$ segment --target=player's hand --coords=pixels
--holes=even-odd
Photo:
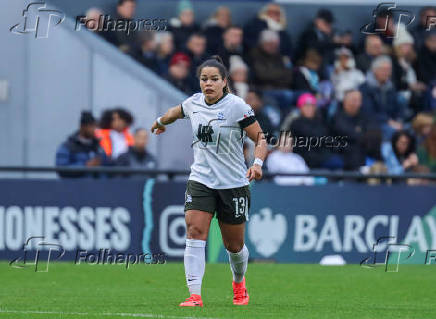
[[[156,120],[151,127],[151,132],[156,134],[157,135],[161,134],[161,133],[165,132],[166,128],[165,126],[161,125],[158,124]]]
[[[250,183],[253,179],[254,179],[258,180],[262,178],[262,174],[263,175],[261,166],[257,165],[252,165],[247,171],[246,177],[249,178]]]

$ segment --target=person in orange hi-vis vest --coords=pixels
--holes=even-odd
[[[96,132],[96,136],[100,141],[100,145],[103,149],[108,157],[115,159],[120,155],[128,151],[128,148],[134,144],[134,141],[129,129],[134,120],[130,112],[122,108],[115,108],[104,112],[100,121],[100,128]]]

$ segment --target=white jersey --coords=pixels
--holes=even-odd
[[[229,93],[223,96],[217,103],[210,105],[206,104],[204,95],[201,93],[197,93],[187,99],[181,104],[183,113],[185,117],[190,119],[193,133],[193,138],[194,162],[191,167],[191,173],[189,179],[199,182],[210,188],[217,189],[224,189],[241,187],[249,184],[249,180],[245,177],[247,168],[245,164],[243,152],[243,146],[245,135],[243,128],[255,122],[254,112],[251,107],[247,104],[239,97]]]

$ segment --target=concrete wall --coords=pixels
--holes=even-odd
[[[154,119],[168,108],[180,103],[186,96],[179,91],[100,38],[87,31],[74,32],[74,19],[67,18],[62,24],[50,29],[48,38],[36,39],[33,34],[16,34],[9,32],[10,27],[23,20],[22,13],[28,2],[20,0],[1,4],[0,17],[0,42],[2,46],[0,53],[0,80],[7,80],[9,84],[9,96],[7,101],[0,102],[0,165],[32,165],[53,166],[56,148],[65,138],[77,129],[81,110],[90,110],[99,117],[103,109],[119,105],[125,106],[136,116],[134,127],[150,127]],[[187,169],[192,161],[191,140],[191,130],[187,121],[179,121],[165,134],[159,137],[151,136],[149,148],[159,159],[159,166],[164,169],[168,168]],[[41,17],[40,24],[46,23],[45,17]]]

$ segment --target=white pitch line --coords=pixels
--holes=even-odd
[[[219,318],[196,317],[184,317],[168,315],[149,314],[145,313],[97,313],[75,312],[66,312],[44,311],[26,311],[10,310],[6,310],[0,309],[0,314],[3,313],[29,314],[43,314],[66,315],[90,316],[109,316],[130,317],[151,318],[174,319],[217,319]]]

